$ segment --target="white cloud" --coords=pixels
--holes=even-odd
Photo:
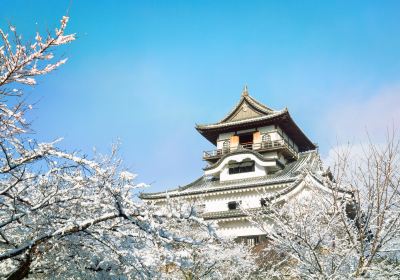
[[[332,166],[336,162],[338,152],[351,148],[351,157],[361,156],[369,141],[377,145],[384,143],[388,133],[391,133],[394,128],[398,136],[400,132],[400,86],[392,86],[381,89],[374,95],[366,99],[350,97],[346,100],[341,100],[332,106],[326,115],[326,119],[324,123],[327,133],[331,139],[337,139],[334,143],[330,143],[331,147],[324,157],[324,164]]]
[[[360,99],[362,98],[353,99],[350,97],[346,100],[341,100],[335,104],[327,114],[327,123],[330,130],[340,139],[354,140],[359,141],[366,138],[367,131],[373,140],[382,140],[386,135],[387,129],[398,128],[400,123],[400,86],[395,86],[382,89],[378,93],[367,99]]]

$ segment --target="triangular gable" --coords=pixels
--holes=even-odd
[[[263,105],[248,95],[242,95],[242,96],[237,105],[233,109],[225,118],[220,121],[220,123],[236,121],[248,119],[255,118],[268,115],[274,111]]]
[[[247,101],[243,100],[242,104],[239,105],[233,113],[226,121],[227,122],[236,121],[253,118],[258,117],[265,115],[266,114],[261,114],[261,113],[253,109],[253,108]]]

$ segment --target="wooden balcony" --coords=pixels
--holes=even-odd
[[[294,159],[298,159],[298,154],[292,145],[291,145],[284,139],[277,140],[271,141],[266,141],[259,143],[242,143],[235,147],[231,147],[222,149],[218,149],[209,151],[203,151],[203,160],[217,160],[223,156],[223,155],[228,154],[235,151],[242,150],[253,150],[259,152],[279,151],[286,157]]]

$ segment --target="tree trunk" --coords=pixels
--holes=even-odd
[[[20,280],[25,278],[29,274],[31,261],[31,257],[30,253],[28,253],[25,260],[20,264],[19,268],[10,274],[7,278],[7,280]]]

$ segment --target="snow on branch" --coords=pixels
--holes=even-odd
[[[13,40],[9,39],[9,34],[0,28],[0,36],[3,44],[0,48],[0,87],[12,83],[19,83],[29,85],[35,85],[36,83],[35,77],[41,75],[46,74],[56,69],[60,66],[65,63],[67,59],[63,59],[52,63],[48,62],[54,58],[53,49],[54,47],[67,44],[75,40],[75,34],[65,34],[65,30],[69,19],[67,16],[63,16],[60,27],[55,29],[54,35],[48,33],[44,40],[38,32],[33,43],[26,46],[22,44],[20,37],[16,32],[16,28],[12,26],[10,30],[13,36]],[[2,89],[0,94],[4,94],[11,93]]]
[[[23,44],[14,26],[10,26],[11,36],[4,30],[0,30],[0,122],[0,278],[21,279],[28,276],[34,278],[75,279],[118,279],[178,279],[186,276],[192,279],[236,279],[243,275],[249,275],[254,268],[252,256],[248,250],[239,244],[217,238],[214,227],[199,217],[192,207],[184,207],[175,202],[167,207],[169,211],[165,212],[162,207],[142,202],[136,197],[137,189],[147,185],[135,183],[136,175],[123,168],[114,148],[109,156],[94,155],[92,159],[82,154],[63,151],[58,146],[61,139],[46,143],[37,142],[29,133],[31,125],[25,119],[25,115],[33,106],[23,103],[24,91],[17,86],[26,85],[35,85],[37,76],[47,74],[65,63],[66,59],[52,61],[55,49],[74,40],[76,35],[65,33],[69,17],[63,17],[60,26],[54,33],[43,36],[38,33],[32,44]],[[223,257],[218,254],[222,251],[226,252]]]

